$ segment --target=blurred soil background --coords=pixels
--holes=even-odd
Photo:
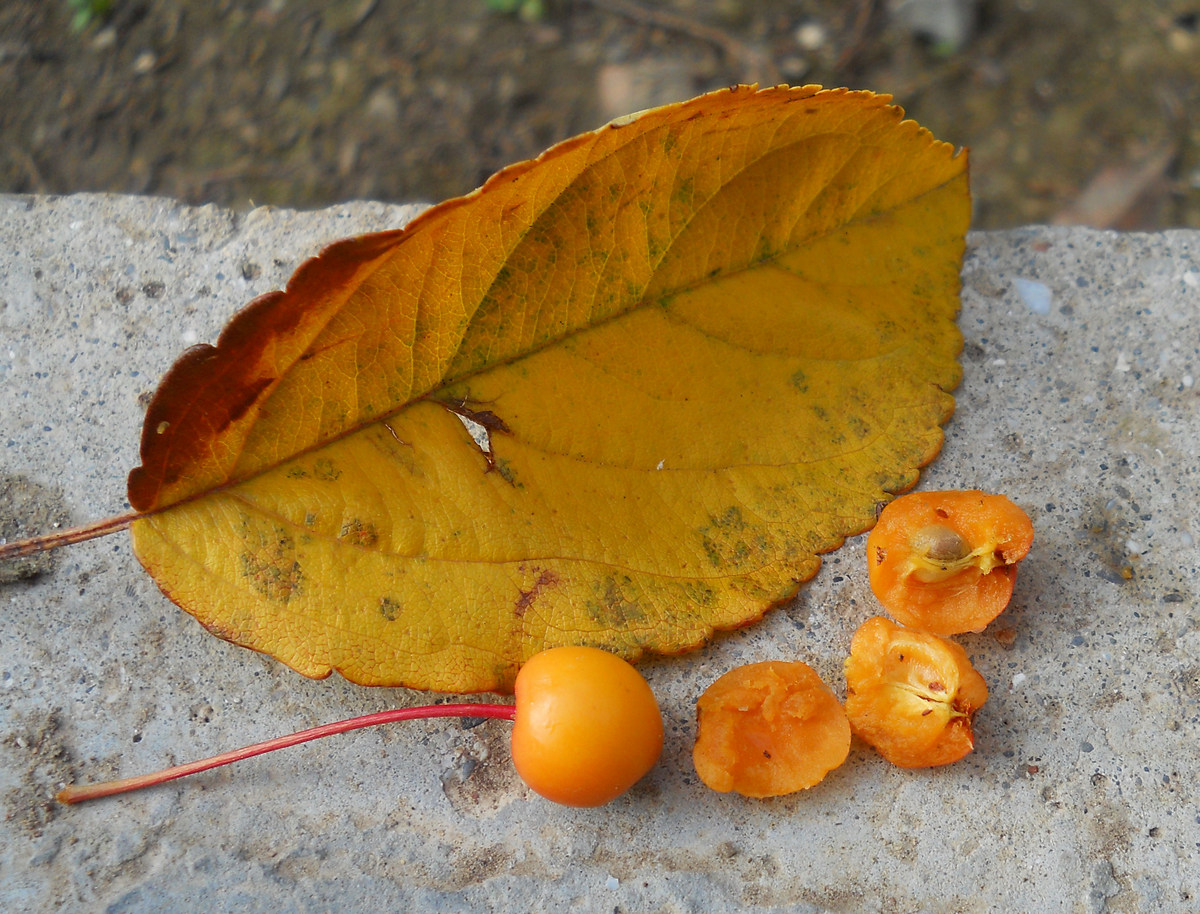
[[[1128,229],[1200,227],[1200,0],[496,0],[2,0],[0,15],[0,192],[34,193],[98,191],[161,195],[242,209],[263,204],[308,208],[354,199],[428,203],[470,191],[495,170],[618,115],[739,82],[841,85],[887,92],[940,138],[971,148],[977,228],[1058,222]]]

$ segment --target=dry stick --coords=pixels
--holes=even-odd
[[[126,529],[136,520],[145,515],[134,512],[108,518],[75,528],[11,542],[0,543],[0,560],[17,559],[64,546],[93,539]]]
[[[858,0],[858,5],[850,36],[844,43],[844,47],[837,60],[835,67],[837,72],[843,73],[853,67],[859,57],[864,51],[866,47],[869,33],[876,17],[876,0]]]
[[[730,58],[739,62],[743,71],[743,77],[749,81],[757,81],[760,72],[764,80],[774,85],[781,82],[781,76],[768,56],[736,38],[719,29],[694,22],[686,17],[656,9],[647,8],[629,0],[585,0],[595,8],[620,15],[637,22],[681,33],[715,46]]]
[[[25,192],[43,194],[47,192],[48,185],[34,158],[27,151],[17,148],[11,151],[18,162],[27,172],[32,184]]]
[[[393,709],[319,726],[238,749],[205,759],[173,767],[149,774],[94,784],[66,787],[57,794],[58,801],[68,805],[149,787],[269,752],[331,735],[398,721],[442,717],[480,717],[509,720],[515,720],[515,706],[502,704],[446,704]]]

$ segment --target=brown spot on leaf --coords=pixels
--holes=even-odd
[[[371,523],[362,521],[356,518],[344,522],[338,534],[338,540],[353,545],[365,547],[374,546],[378,541],[379,537],[377,528]]]
[[[335,463],[328,458],[320,458],[315,461],[313,471],[316,478],[328,482],[334,482],[338,480],[342,474],[341,469],[337,467]]]
[[[523,483],[519,482],[509,460],[502,458],[492,460],[488,468],[488,472],[494,470],[507,482],[512,486],[516,488],[524,488]]]
[[[238,643],[238,632],[235,628],[225,625],[223,620],[215,619],[199,619],[200,623],[207,632],[220,639],[232,643]]]
[[[529,591],[520,591],[514,606],[514,615],[518,618],[523,617],[529,607],[533,604],[544,589],[558,584],[561,580],[558,575],[549,570],[543,570]]]
[[[287,603],[293,597],[303,592],[304,574],[297,558],[293,541],[287,537],[283,537],[267,548],[241,554],[242,573],[251,587],[265,598],[276,602]]]
[[[632,578],[623,574],[620,578],[610,577],[596,584],[599,600],[596,604],[589,603],[588,610],[597,621],[615,628],[626,629],[629,625],[644,623],[645,613],[640,604],[627,598],[626,590],[632,583]]]

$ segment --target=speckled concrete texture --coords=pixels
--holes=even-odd
[[[0,596],[0,909],[7,911],[584,911],[1001,912],[1195,911],[1200,904],[1200,518],[1200,232],[1129,235],[1038,227],[972,236],[964,270],[964,376],[943,454],[922,478],[922,488],[976,487],[1006,493],[1032,515],[1038,535],[1010,608],[987,632],[960,639],[992,690],[977,720],[977,751],[960,764],[934,771],[898,771],[857,743],[847,764],[809,793],[763,802],[712,793],[697,782],[690,763],[695,698],[717,675],[747,660],[802,658],[844,695],[841,664],[854,628],[878,609],[867,585],[862,537],[833,554],[792,605],[696,654],[644,665],[668,721],[663,762],[630,793],[605,809],[569,810],[533,796],[511,772],[505,723],[445,721],[369,729],[134,795],[66,809],[51,799],[62,782],[133,774],[346,716],[422,701],[426,695],[306,680],[272,660],[213,639],[163,597],[132,556],[124,533],[49,555],[38,569],[6,569]],[[141,413],[159,378],[186,345],[215,338],[229,314],[257,294],[282,285],[302,259],[338,237],[402,224],[415,210],[360,203],[314,213],[192,209],[159,199],[82,196],[59,198],[0,197],[0,537],[81,523],[124,511],[125,475],[136,462]]]

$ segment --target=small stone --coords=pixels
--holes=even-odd
[[[105,51],[115,46],[117,39],[117,34],[116,29],[110,26],[100,30],[94,37],[91,42],[93,51]]]
[[[937,48],[950,52],[957,51],[968,41],[973,27],[975,0],[891,0],[887,6],[893,22],[914,34],[927,39]]]
[[[1052,292],[1044,283],[1017,277],[1013,281],[1014,287],[1027,307],[1032,313],[1040,315],[1048,315],[1051,309],[1052,299]]]
[[[392,92],[386,88],[380,88],[372,93],[366,102],[364,112],[368,118],[390,123],[398,121],[400,109],[398,101]]]
[[[157,57],[152,51],[142,51],[135,59],[132,66],[132,69],[135,75],[146,75],[152,72],[157,64]]]
[[[809,22],[800,25],[795,31],[794,40],[801,50],[811,53],[818,50],[824,46],[827,40],[827,31],[821,24],[814,22]]]
[[[809,71],[810,65],[807,59],[798,55],[791,55],[779,61],[779,69],[788,78],[794,80],[799,78]]]

